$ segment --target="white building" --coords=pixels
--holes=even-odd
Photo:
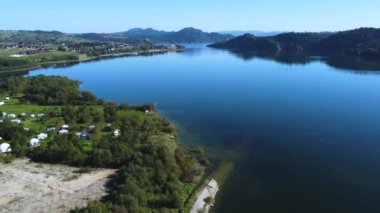
[[[40,140],[36,138],[32,138],[29,143],[30,146],[33,147],[38,147],[40,144]]]
[[[18,124],[22,123],[21,122],[21,120],[19,119],[12,119],[11,122]]]
[[[45,133],[41,133],[36,137],[40,140],[44,140],[48,138],[48,135]]]
[[[114,136],[119,136],[120,134],[120,130],[115,130],[114,132]]]
[[[4,101],[0,101],[0,106],[6,105],[5,104],[5,102]]]
[[[2,116],[4,119],[7,115],[7,113],[5,112],[4,113],[3,111]]]
[[[37,115],[38,118],[41,118],[45,117],[45,114],[42,113]]]
[[[6,117],[14,119],[15,118],[16,118],[18,117],[14,114],[10,114]]]
[[[10,100],[10,97],[7,97],[4,99],[9,100]]]
[[[69,129],[69,125],[65,124],[63,125],[62,125],[61,129],[67,129],[65,130]]]
[[[6,143],[2,143],[0,146],[0,152],[3,153],[11,152],[12,150],[10,144]]]
[[[31,114],[31,116],[30,114],[31,118],[35,118],[35,114]]]

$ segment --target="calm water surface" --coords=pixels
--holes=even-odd
[[[380,119],[380,73],[370,72],[373,66],[366,66],[366,72],[359,72],[360,66],[353,66],[352,61],[343,64],[329,61],[313,60],[296,64],[265,58],[259,58],[196,46],[183,53],[172,53],[147,57],[134,57],[113,59],[81,64],[67,68],[45,69],[32,72],[31,74],[60,75],[83,81],[82,89],[91,91],[107,100],[135,104],[156,102],[160,112],[177,123],[181,128],[183,143],[190,145],[201,145],[212,154],[214,150],[228,151],[234,156],[235,168],[218,199],[216,212],[300,213],[311,212],[331,213],[342,212],[380,212]],[[219,158],[231,158],[231,156],[222,154]]]

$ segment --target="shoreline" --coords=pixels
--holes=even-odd
[[[18,68],[6,70],[0,70],[0,74],[4,74],[16,72],[26,72],[35,70],[43,68],[45,68],[44,66],[54,65],[71,64],[79,64],[83,62],[89,62],[94,61],[111,58],[117,58],[133,56],[142,56],[146,54],[155,54],[173,52],[180,52],[186,50],[184,49],[164,49],[166,50],[158,49],[150,49],[152,50],[148,50],[129,52],[125,53],[109,54],[97,56],[96,57],[88,56],[86,58],[77,60],[73,60],[57,61],[38,63],[33,65],[34,66]]]
[[[201,212],[208,213],[213,205],[215,204],[215,199],[217,194],[219,190],[219,186],[216,180],[214,179],[212,179],[203,189],[199,195],[196,201],[192,207],[190,211],[190,213],[197,213]],[[205,201],[208,199],[211,198],[208,203]]]

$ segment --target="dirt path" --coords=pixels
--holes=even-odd
[[[85,174],[74,173],[79,169],[72,167],[57,165],[42,164],[32,163],[24,159],[15,161],[10,164],[0,164],[0,212],[18,212],[22,213],[33,212],[43,213],[58,212],[67,212],[72,208],[85,206],[91,200],[99,199],[106,194],[104,186],[109,179],[109,176],[115,173],[115,170],[104,169]]]

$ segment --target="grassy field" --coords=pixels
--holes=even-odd
[[[22,49],[18,48],[12,48],[10,49],[0,49],[0,57],[10,57],[12,55],[18,54],[23,51]]]
[[[78,57],[79,60],[80,53],[70,52],[54,51],[50,51],[52,52],[37,54],[24,57],[22,58],[30,61],[35,63],[48,62],[62,61],[67,60],[68,57]]]
[[[26,51],[26,49],[14,48],[9,49],[0,49],[0,71],[4,72],[17,71],[22,71],[35,69],[40,67],[44,65],[59,63],[78,62],[92,59],[85,54],[75,53],[77,52],[63,51],[58,51],[56,50],[45,53],[30,55],[18,57],[12,57],[12,55],[16,55]]]

